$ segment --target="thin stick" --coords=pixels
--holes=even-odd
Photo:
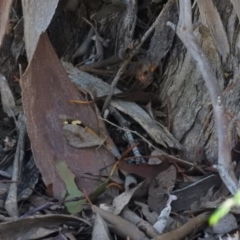
[[[218,80],[208,59],[206,55],[202,49],[198,44],[193,34],[192,29],[192,17],[191,0],[180,0],[179,3],[180,9],[180,13],[179,20],[177,28],[173,23],[169,22],[167,24],[175,31],[186,47],[190,53],[192,57],[197,63],[200,71],[205,81],[206,86],[209,92],[213,109],[215,119],[217,127],[218,141],[218,169],[221,177],[226,186],[231,193],[234,194],[236,193],[238,186],[238,182],[231,165],[231,147],[230,140],[228,137],[229,122],[227,118],[227,113],[223,94],[219,84]]]
[[[13,165],[13,170],[12,179],[13,183],[10,184],[9,190],[6,202],[5,203],[5,207],[10,217],[18,217],[18,213],[17,188],[17,184],[21,170],[21,165],[24,155],[24,140],[26,132],[26,128],[25,117],[23,113],[19,116],[18,122],[19,130],[18,142]]]
[[[160,156],[161,161],[162,160],[168,160],[177,164],[180,164],[189,170],[192,169],[197,169],[198,171],[203,172],[200,167],[196,166],[195,164],[191,163],[185,161],[169,155],[166,155],[166,153],[162,153],[164,154]],[[147,143],[153,148],[161,152],[163,152],[160,149],[155,146],[149,141],[147,139],[137,132],[129,129],[129,132],[131,132],[135,134],[141,138],[141,139]],[[115,124],[106,119],[99,117],[99,118],[108,123],[120,129],[125,131],[126,129]],[[158,156],[157,156],[158,158],[160,157]],[[154,157],[153,155],[152,157]]]

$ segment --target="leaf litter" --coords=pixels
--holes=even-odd
[[[58,1],[44,1],[40,4],[34,1],[22,0],[22,5],[16,1],[4,1],[0,6],[1,17],[0,40],[3,50],[12,41],[13,62],[14,68],[5,68],[0,74],[1,111],[0,112],[1,143],[0,148],[0,175],[3,189],[0,203],[3,210],[1,214],[0,239],[46,239],[52,237],[79,239],[178,239],[189,237],[196,238],[199,234],[212,237],[216,234],[227,234],[236,229],[238,225],[237,215],[238,211],[234,209],[214,227],[202,230],[210,215],[211,209],[215,209],[228,194],[218,174],[211,171],[212,167],[206,159],[201,163],[188,158],[181,152],[185,151],[181,139],[176,139],[171,130],[179,126],[172,126],[171,103],[166,106],[158,92],[158,81],[164,68],[160,66],[159,59],[153,49],[160,47],[163,55],[167,55],[174,44],[173,35],[166,23],[171,21],[176,23],[172,13],[176,7],[174,0],[170,0],[164,5],[160,2],[153,1],[137,7],[136,1],[120,4],[120,9],[113,8],[112,12],[100,3],[95,6],[69,0],[67,5]],[[217,7],[204,1],[198,5],[203,24],[209,28],[224,62],[231,53],[222,20]],[[149,49],[142,52],[146,38],[151,38]],[[148,21],[136,17],[139,11],[143,11]],[[152,11],[155,6],[161,7],[162,15]],[[58,22],[62,21],[61,36],[58,35]],[[118,74],[111,78],[103,73]],[[56,37],[62,40],[61,44],[53,40]],[[238,14],[237,4],[233,1],[233,6]],[[115,28],[126,34],[118,35]],[[25,42],[26,54],[23,50],[23,38]],[[68,19],[70,13],[75,22]],[[13,78],[21,80],[13,84]],[[169,41],[163,40],[169,34]],[[11,33],[15,40],[10,40]],[[153,36],[148,34],[155,31]],[[81,32],[77,31],[81,25]],[[210,16],[209,11],[215,14]],[[13,24],[17,29],[11,28]]]

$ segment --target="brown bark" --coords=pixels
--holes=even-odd
[[[215,128],[215,121],[211,116],[208,123],[208,117],[212,110],[209,94],[200,71],[192,57],[177,37],[176,37],[168,56],[164,62],[166,63],[164,71],[163,78],[159,80],[159,95],[165,102],[168,98],[172,106],[170,110],[172,123],[172,133],[185,148],[183,152],[183,157],[188,160],[194,162],[202,158],[198,151],[202,149],[208,158],[212,163],[218,159],[218,151],[217,153],[218,143]],[[194,27],[193,32],[199,44],[203,49],[209,60],[216,75],[221,88],[224,92],[226,103],[227,111],[235,116],[239,113],[238,95],[240,84],[237,80],[239,75],[238,66],[238,51],[236,40],[236,29],[232,26],[236,26],[235,22],[237,21],[236,14],[233,9],[230,1],[219,0],[214,2],[222,20],[228,39],[230,47],[230,54],[224,63],[222,59],[208,27],[199,22],[200,18],[198,8],[194,8],[193,21]],[[149,47],[155,51],[148,51],[149,56],[159,62],[161,58],[155,56],[158,49],[160,51],[162,46]],[[229,79],[225,77],[227,73],[231,73],[233,77]],[[155,38],[157,34],[156,32],[151,43],[157,42]],[[174,22],[170,15],[168,21]],[[162,35],[157,39],[161,41]],[[230,87],[233,80],[234,86]],[[236,143],[236,135],[233,142]]]

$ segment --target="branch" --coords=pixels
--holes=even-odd
[[[235,194],[237,190],[238,182],[231,165],[231,147],[230,140],[228,137],[229,122],[227,118],[225,103],[222,91],[215,75],[212,67],[207,57],[202,49],[198,44],[193,34],[192,29],[192,25],[191,0],[179,0],[180,14],[177,29],[175,25],[169,22],[167,23],[177,34],[190,53],[193,58],[196,62],[201,72],[207,88],[209,92],[210,96],[217,128],[218,142],[218,167],[219,173],[222,179],[229,191],[233,194]]]

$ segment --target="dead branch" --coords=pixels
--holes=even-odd
[[[152,238],[157,236],[158,234],[158,232],[153,228],[151,224],[150,224],[146,221],[140,217],[134,212],[129,209],[130,208],[125,207],[121,213],[121,216],[128,221],[134,224],[147,235],[147,236]]]
[[[237,190],[238,182],[231,165],[231,147],[230,140],[228,137],[229,122],[227,118],[227,113],[224,99],[223,94],[215,74],[211,65],[206,55],[202,49],[198,44],[193,34],[192,27],[192,19],[191,0],[181,0],[179,2],[180,12],[178,25],[177,27],[173,24],[169,22],[167,23],[177,34],[192,56],[195,61],[196,61],[201,72],[207,88],[209,92],[213,109],[215,119],[217,127],[218,143],[218,169],[221,177],[226,186],[232,194],[235,194]]]
[[[204,225],[207,221],[209,217],[209,213],[205,212],[207,213],[203,213],[194,218],[193,218],[186,223],[186,224],[179,228],[171,232],[160,235],[159,235],[153,239],[155,240],[170,240],[183,239],[188,235],[194,232],[195,231],[199,231]],[[184,0],[180,0],[182,1]]]

